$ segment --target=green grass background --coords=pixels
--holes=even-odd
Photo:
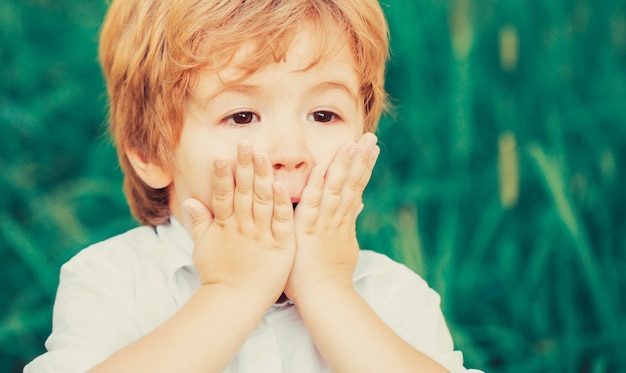
[[[384,118],[379,131],[382,154],[365,197],[366,208],[360,218],[359,236],[363,247],[382,251],[419,272],[442,295],[442,305],[458,348],[463,351],[468,365],[492,372],[626,372],[626,170],[626,0],[383,0],[391,27],[392,53],[387,85],[396,106],[395,115]],[[18,372],[32,358],[43,352],[43,342],[50,331],[51,313],[60,265],[86,245],[135,226],[121,192],[121,173],[105,130],[106,100],[96,56],[97,33],[106,8],[105,0],[0,0],[0,359],[0,372]]]

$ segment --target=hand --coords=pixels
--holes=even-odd
[[[312,291],[322,291],[327,286],[353,288],[352,277],[358,257],[359,248],[356,236],[356,219],[362,208],[362,193],[370,179],[373,168],[380,151],[376,143],[376,137],[371,133],[365,133],[357,144],[348,144],[341,148],[326,172],[319,165],[313,169],[295,212],[296,258],[285,291],[286,295],[297,304],[298,298]]]
[[[193,239],[195,244],[193,255],[193,261],[203,286],[223,286],[246,297],[259,300],[269,307],[280,295],[283,290],[293,263],[295,251],[293,209],[289,195],[283,184],[274,181],[272,168],[267,154],[253,153],[251,144],[245,143],[238,145],[235,178],[229,164],[223,159],[214,160],[213,191],[211,203],[213,214],[197,199],[188,199],[183,204],[191,214]]]

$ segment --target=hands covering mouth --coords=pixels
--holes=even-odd
[[[192,235],[194,242],[193,261],[203,286],[232,289],[244,299],[252,299],[265,307],[272,306],[283,293],[296,304],[337,289],[351,289],[352,275],[357,262],[359,247],[356,235],[356,219],[362,207],[362,193],[369,180],[380,150],[373,134],[367,133],[356,143],[348,143],[341,147],[328,168],[315,165],[300,196],[287,188],[283,181],[275,181],[272,165],[267,152],[255,153],[249,143],[238,144],[237,166],[233,170],[227,162],[216,160],[214,165],[212,205],[214,214],[199,200],[190,198],[183,203],[191,218]]]

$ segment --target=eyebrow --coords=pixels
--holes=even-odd
[[[355,100],[358,100],[358,96],[356,92],[352,91],[348,86],[348,85],[340,81],[326,81],[328,82],[323,82],[315,86],[310,90],[313,92],[322,92],[328,90],[338,90],[343,91]]]
[[[203,103],[207,104],[214,100],[217,97],[226,93],[237,93],[245,95],[258,95],[262,93],[262,89],[260,86],[243,84],[228,84],[224,86],[213,92],[203,99]]]
[[[250,96],[251,95],[261,95],[263,90],[261,86],[236,83],[234,84],[227,84],[209,95],[203,99],[203,103],[207,104],[214,100],[217,97],[226,93],[236,93]],[[358,101],[358,97],[357,93],[351,90],[348,85],[340,81],[326,81],[318,84],[311,88],[309,92],[316,93],[321,93],[330,90],[338,90],[342,91],[356,101]]]

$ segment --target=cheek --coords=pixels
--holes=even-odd
[[[234,167],[236,160],[236,151],[238,139],[226,136],[218,131],[196,126],[188,131],[181,140],[176,156],[178,162],[178,166],[184,179],[188,181],[193,187],[203,187],[211,184],[211,180],[213,173],[213,167],[215,159],[224,159]]]
[[[335,158],[340,149],[344,146],[348,144],[354,143],[355,141],[351,136],[348,135],[344,136],[339,136],[331,138],[326,138],[314,144],[312,152],[315,163],[328,167],[332,162]]]
[[[213,167],[213,162],[215,155],[205,150],[203,151],[200,146],[195,147],[188,147],[177,153],[177,170],[174,180],[174,186],[178,193],[182,197],[188,197],[192,196],[202,199],[204,203],[210,194],[210,187],[212,183]]]
[[[187,198],[192,197],[200,199],[204,203],[206,204],[211,194],[211,190],[213,169],[208,161],[204,160],[196,160],[194,163],[193,161],[187,162],[181,162],[179,170],[174,179],[174,189],[181,203]]]

